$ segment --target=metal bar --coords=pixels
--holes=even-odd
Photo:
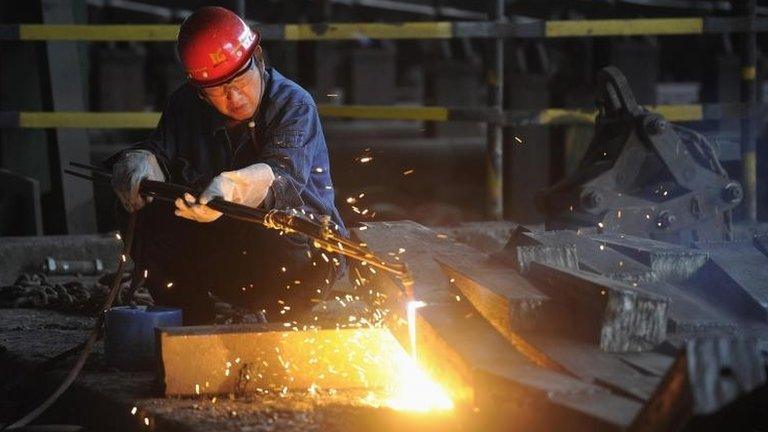
[[[320,115],[327,118],[382,120],[497,122],[505,126],[548,126],[593,123],[597,112],[591,109],[574,109],[552,108],[541,110],[515,110],[500,112],[494,107],[471,108],[462,107],[362,105],[345,105],[341,106],[318,104]],[[160,112],[93,112],[71,111],[48,112],[12,111],[0,111],[0,128],[14,129],[18,128],[33,129],[68,128],[101,129],[150,129],[155,127],[160,116]],[[705,120],[739,119],[751,114],[760,119],[768,110],[768,103],[754,104],[751,110],[745,103],[723,103],[721,104],[701,104],[644,106],[650,111],[660,114],[670,121],[677,122],[693,122]]]
[[[181,9],[159,6],[152,5],[142,2],[127,0],[85,0],[89,6],[100,7],[106,7],[153,15],[162,19],[169,21],[177,17],[184,18],[192,14],[192,11],[187,9]]]
[[[18,118],[20,127],[25,128],[103,128],[150,129],[156,127],[161,114],[157,112],[94,112],[60,111],[58,112],[20,112]]]
[[[374,119],[389,120],[399,120],[403,119],[421,121],[446,121],[449,116],[449,109],[445,107],[396,106],[356,105],[346,106],[324,105],[319,105],[318,110],[321,116],[340,118]]]
[[[110,175],[113,174],[111,170],[103,166],[96,166],[88,164],[81,163],[73,161],[70,161],[69,165],[73,167],[82,169],[89,170],[99,173]]]
[[[753,21],[745,21],[744,17],[727,18],[717,17],[684,17],[680,18],[586,20],[571,20],[553,21],[533,20],[522,22],[484,22],[470,21],[363,23],[264,24],[253,24],[262,34],[263,40],[313,40],[408,39],[489,38],[540,38],[595,37],[654,35],[684,35],[762,32],[768,32],[768,18],[757,18]],[[125,41],[170,42],[176,41],[179,26],[174,24],[123,24],[1,24],[0,29],[0,40],[47,41]]]
[[[438,14],[445,17],[464,19],[470,19],[485,20],[489,17],[484,13],[443,6],[436,7],[428,5],[416,4],[406,2],[389,0],[330,0],[334,3],[342,4],[350,6],[360,6],[395,11],[411,13],[433,17]]]
[[[285,24],[283,39],[292,41],[305,40],[347,40],[370,39],[448,39],[452,37],[452,26],[450,22],[413,22],[409,23],[338,23],[324,24]]]
[[[602,20],[581,20],[547,21],[545,28],[545,38],[584,36],[617,36],[646,35],[650,34],[663,35],[702,34],[704,26],[702,18],[660,18],[656,19],[642,19],[624,20],[620,19]]]
[[[710,17],[704,19],[704,33],[718,33],[722,34],[727,33],[743,33],[748,31],[752,25],[756,32],[764,32],[768,31],[768,20],[757,18],[754,23],[754,24],[750,24],[750,19],[747,17]]]
[[[756,141],[756,129],[753,115],[746,115],[741,121],[742,184],[744,185],[744,200],[746,207],[746,215],[749,221],[754,222],[757,218],[757,192]],[[757,100],[756,63],[757,58],[756,39],[756,34],[754,30],[754,23],[756,19],[756,0],[743,0],[742,12],[748,19],[749,31],[743,35],[741,83],[742,102],[751,108]]]
[[[502,169],[503,159],[503,125],[498,122],[488,122],[487,127],[486,160],[486,184],[487,202],[486,213],[489,218],[499,220],[503,219],[503,173]],[[492,59],[487,74],[489,96],[488,101],[489,107],[499,114],[503,111],[504,52],[504,41],[503,37],[497,37],[493,42]],[[492,0],[492,19],[497,23],[503,23],[505,0]]]
[[[176,41],[179,25],[155,25],[133,24],[129,25],[65,24],[21,24],[18,31],[19,40],[28,41]]]
[[[343,255],[380,269],[399,277],[407,287],[411,277],[405,264],[388,262],[373,254],[365,247],[345,237],[338,232],[338,227],[329,221],[315,220],[313,216],[306,217],[296,211],[271,210],[267,211],[224,200],[216,197],[206,205],[212,209],[220,212],[230,218],[263,225],[268,228],[289,232],[297,232],[312,239],[314,247]],[[186,194],[197,195],[197,191],[182,185],[145,179],[141,182],[139,193],[145,196],[149,196],[165,201],[172,202]],[[64,172],[74,177],[89,180],[96,183],[109,184],[112,175],[102,168],[92,169],[86,164],[71,161],[70,166],[94,172],[84,173],[65,168]]]
[[[158,331],[159,380],[165,396],[194,396],[210,394],[254,393],[263,389],[305,389],[315,386],[338,389],[366,389],[370,391],[384,388],[392,383],[392,378],[403,373],[399,361],[408,355],[398,341],[387,328],[314,329],[310,332],[292,330],[293,324],[283,322],[270,324],[251,324],[232,326],[192,326],[164,328]],[[222,365],[231,365],[225,369],[232,372],[222,373]],[[288,370],[288,364],[302,365]]]

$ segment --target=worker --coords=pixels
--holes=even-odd
[[[186,323],[201,324],[213,321],[215,298],[255,313],[264,312],[268,320],[287,322],[306,313],[344,272],[344,258],[315,249],[308,238],[225,217],[205,204],[216,198],[265,210],[276,209],[296,211],[315,219],[329,215],[333,226],[344,236],[348,235],[335,204],[328,152],[315,103],[307,91],[266,64],[259,33],[251,29],[239,16],[222,7],[204,7],[194,12],[180,26],[177,49],[188,78],[173,94],[150,138],[109,158],[113,171],[113,187],[127,212],[139,212],[132,256],[156,303],[183,308]],[[142,179],[177,183],[201,192],[198,196],[186,194],[173,204],[148,200],[137,193]]]

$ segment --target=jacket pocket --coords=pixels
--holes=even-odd
[[[268,145],[272,145],[283,148],[297,148],[302,146],[303,144],[302,140],[304,135],[304,132],[300,130],[279,130],[269,135],[266,141],[267,141]]]

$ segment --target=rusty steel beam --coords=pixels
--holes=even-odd
[[[650,350],[666,338],[668,302],[665,298],[635,289],[631,285],[582,271],[561,268],[533,262],[530,267],[529,276],[540,283],[536,285],[553,300],[568,306],[570,320],[559,320],[563,327],[559,329],[598,344],[601,349],[610,352],[628,352]]]
[[[634,400],[617,395],[607,389],[537,365],[513,346],[466,301],[456,301],[456,291],[435,259],[468,259],[467,254],[476,255],[480,252],[456,242],[445,235],[409,221],[366,223],[363,229],[352,230],[354,235],[375,252],[381,254],[394,253],[409,266],[414,280],[413,291],[416,299],[425,301],[428,305],[416,310],[418,357],[423,368],[440,383],[444,383],[454,398],[477,407],[493,425],[508,425],[511,420],[519,427],[540,430],[549,430],[567,422],[571,430],[622,430],[629,426],[641,404]],[[396,280],[379,272],[365,275],[368,284],[363,289],[386,293],[389,298],[403,298],[397,293],[403,289]],[[402,324],[401,331],[393,330],[394,334],[403,337]],[[391,307],[396,311],[398,300],[394,300]]]
[[[671,299],[668,314],[670,321],[670,330],[676,331],[691,330],[715,326],[733,327],[734,323],[730,318],[696,295],[703,291],[701,287],[711,286],[709,282],[689,287],[690,281],[699,276],[707,265],[708,253],[702,251],[628,235],[616,235],[602,234],[586,229],[580,233],[572,231],[532,231],[519,227],[512,235],[504,249],[494,255],[494,259],[526,272],[528,263],[534,261],[562,268],[584,270],[626,283],[641,291]],[[674,285],[684,281],[687,285]],[[719,293],[728,296],[729,292]]]
[[[766,359],[760,351],[756,340],[747,338],[703,338],[688,341],[680,351],[676,359],[652,397],[638,414],[629,430],[633,432],[659,431],[664,432],[672,432],[682,430],[694,416],[713,415],[727,406],[732,407],[742,399],[766,387]],[[759,406],[766,406],[765,401],[754,405],[759,410]],[[736,429],[743,428],[732,423],[728,426]],[[718,430],[718,427],[710,425],[710,430]]]
[[[666,242],[640,237],[617,234],[599,234],[590,236],[594,240],[610,248],[633,258],[644,265],[650,267],[657,279],[667,282],[674,283],[683,282],[692,276],[707,262],[708,254],[704,251]]]
[[[544,294],[530,282],[518,273],[534,262],[543,262],[555,265],[564,265],[572,269],[579,269],[574,245],[522,245],[517,247],[517,260],[508,266],[500,265],[498,260],[490,260],[478,253],[462,256],[448,256],[437,252],[436,259],[451,282],[486,320],[516,348],[533,362],[547,368],[573,376],[609,389],[613,392],[643,402],[650,396],[660,380],[658,375],[642,373],[618,356],[601,351],[598,345],[569,338],[562,333],[563,325],[573,313],[566,304]],[[456,249],[467,248],[461,245],[452,245]]]
[[[283,389],[380,389],[386,387],[398,370],[398,362],[406,353],[386,328],[345,329],[296,331],[279,324],[256,324],[231,326],[195,326],[157,329],[160,380],[165,396],[180,396],[210,394],[248,393],[258,391],[279,391]]]

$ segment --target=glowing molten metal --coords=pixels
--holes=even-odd
[[[429,378],[423,370],[418,365],[416,346],[416,309],[425,306],[425,302],[417,301],[412,301],[407,304],[407,315],[411,354],[410,358],[403,349],[397,352],[395,361],[398,369],[394,378],[395,382],[392,388],[392,393],[385,402],[386,405],[398,410],[422,412],[441,410],[449,410],[453,408],[453,403],[445,390],[438,384]]]

